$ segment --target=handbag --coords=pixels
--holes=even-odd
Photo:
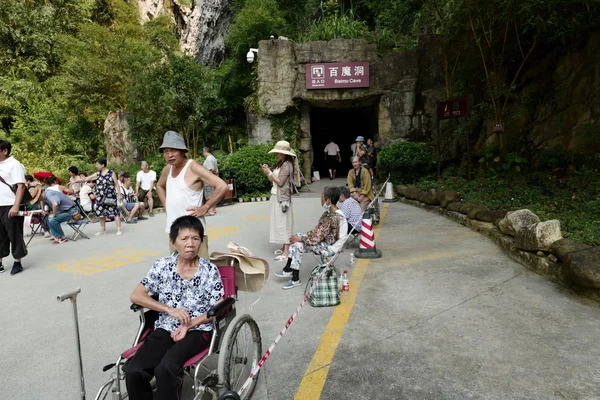
[[[314,282],[316,282],[319,276],[323,271],[323,275],[321,278],[316,284],[309,298],[309,302],[311,306],[316,307],[336,306],[336,305],[340,304],[341,294],[339,283],[339,273],[334,266],[324,264],[326,265],[318,265],[314,267],[308,280],[304,293],[307,294]]]
[[[105,197],[102,202],[103,205],[108,206],[117,206],[117,199],[113,197]]]
[[[27,204],[34,198],[30,195],[32,194],[27,189],[26,187],[24,193],[20,206],[22,206]],[[17,184],[12,185],[8,184],[0,175],[0,181],[8,186],[12,192],[16,195],[17,189]]]
[[[290,200],[283,200],[279,201],[280,206],[283,213],[286,213],[289,208],[290,204]],[[291,168],[290,171],[290,175],[288,180],[288,184],[290,185],[291,194],[293,194],[293,190],[294,186],[293,181],[293,168]],[[277,197],[278,195],[278,191],[277,193]]]

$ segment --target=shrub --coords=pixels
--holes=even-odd
[[[435,159],[430,149],[426,145],[412,142],[400,142],[384,148],[380,151],[378,156],[377,165],[380,172],[386,175],[391,173],[391,178],[394,183],[411,183],[430,173],[435,165]]]
[[[272,145],[264,144],[258,145],[249,145],[242,148],[218,161],[223,163],[218,166],[220,170],[226,175],[232,176],[235,179],[237,188],[239,194],[244,194],[256,192],[264,192],[270,190],[271,184],[260,168],[261,164],[267,164],[273,168],[276,162],[276,158],[274,154],[267,153],[272,149]]]

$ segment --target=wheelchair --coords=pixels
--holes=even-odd
[[[183,366],[184,374],[192,380],[194,400],[198,400],[211,396],[215,400],[222,394],[238,391],[250,376],[252,370],[257,366],[262,354],[261,336],[258,326],[253,318],[247,314],[237,316],[235,305],[237,297],[237,289],[235,285],[235,272],[233,266],[218,266],[224,286],[224,300],[212,307],[206,314],[212,319],[214,328],[209,347],[189,359]],[[119,400],[128,398],[127,393],[121,392],[125,385],[124,380],[128,362],[142,345],[144,339],[151,333],[158,318],[158,312],[145,309],[133,303],[129,309],[139,314],[140,324],[131,348],[123,352],[116,362],[105,366],[102,371],[114,370],[110,378],[98,391],[95,400]],[[250,385],[239,398],[249,399],[258,379],[257,373]]]

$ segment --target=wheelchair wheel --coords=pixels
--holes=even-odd
[[[221,343],[218,362],[218,372],[219,380],[224,386],[224,390],[238,391],[249,377],[252,370],[258,363],[262,354],[262,347],[260,333],[259,329],[256,323],[250,315],[244,314],[233,319],[230,323],[226,331]],[[258,373],[250,385],[240,397],[242,400],[249,399],[256,384],[258,377]]]

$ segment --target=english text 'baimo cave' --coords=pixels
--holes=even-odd
[[[272,122],[279,116],[284,115],[296,120],[300,127],[300,133],[297,142],[304,161],[304,174],[310,176],[311,164],[314,170],[324,170],[322,152],[328,141],[333,140],[340,146],[343,165],[349,167],[350,147],[358,135],[377,141],[380,147],[400,140],[431,141],[431,128],[434,123],[436,101],[444,99],[445,94],[439,62],[431,62],[428,58],[438,47],[434,38],[422,37],[419,48],[383,56],[378,56],[376,46],[360,40],[337,39],[327,42],[322,41],[297,44],[286,40],[268,40],[259,42],[258,71],[258,106],[261,116],[249,111],[249,133],[252,144],[266,142],[283,136],[278,125]],[[427,52],[422,50],[423,46],[428,48]]]

